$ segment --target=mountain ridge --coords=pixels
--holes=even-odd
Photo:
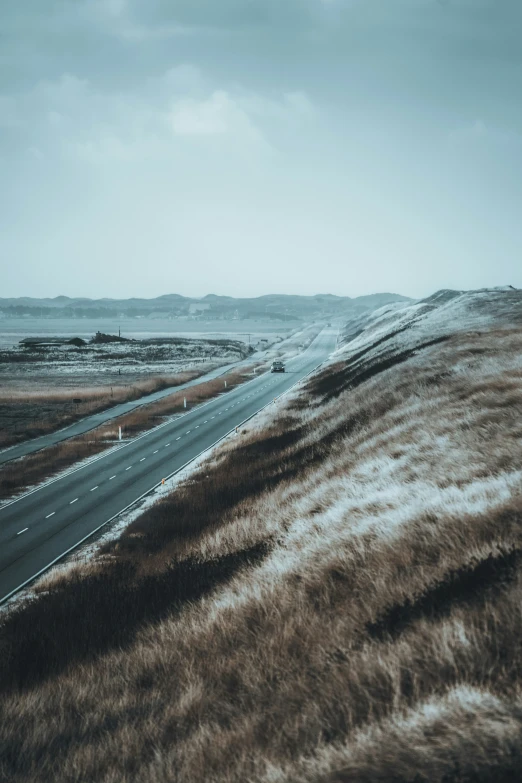
[[[287,294],[268,294],[257,297],[234,297],[209,294],[201,298],[187,297],[177,294],[166,294],[150,299],[135,297],[125,299],[73,297],[61,295],[51,298],[18,297],[14,298],[0,298],[0,310],[5,316],[66,317],[82,316],[101,317],[141,316],[162,314],[168,317],[181,317],[188,315],[195,317],[256,319],[263,318],[279,318],[283,321],[321,316],[326,317],[344,316],[358,311],[362,312],[396,302],[408,303],[414,300],[399,294],[384,292],[351,298],[329,294],[306,296]]]

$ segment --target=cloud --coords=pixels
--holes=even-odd
[[[469,147],[473,145],[500,146],[505,147],[513,145],[522,146],[522,134],[516,132],[510,129],[506,129],[486,124],[483,119],[476,119],[472,122],[458,127],[454,129],[449,133],[448,138],[451,146],[455,148]]]
[[[163,76],[163,82],[168,89],[177,93],[188,94],[198,93],[202,91],[206,88],[206,83],[201,70],[192,64],[188,63],[182,63],[168,69]]]
[[[260,32],[270,36],[283,30],[291,30],[294,36],[308,32],[328,19],[330,9],[348,0],[223,0],[219,2],[212,0],[150,0],[146,3],[139,0],[127,0],[124,8],[118,16],[117,24],[110,25],[111,33],[122,40],[137,44],[155,41],[159,42],[180,37],[196,37],[201,34],[207,37],[218,36],[227,33],[256,34]],[[104,5],[112,0],[97,0]]]
[[[175,103],[170,114],[170,123],[174,133],[181,136],[201,136],[231,134],[257,141],[262,140],[262,136],[246,112],[236,100],[223,90],[216,90],[206,100],[181,99]]]
[[[294,92],[286,93],[284,97],[287,106],[292,110],[301,115],[306,115],[310,116],[315,114],[315,108],[308,96],[304,91],[296,91]]]
[[[127,0],[101,0],[101,3],[105,11],[111,16],[120,17],[126,11],[127,5]]]
[[[183,24],[209,28],[251,27],[278,24],[297,26],[308,25],[324,7],[321,0],[259,0],[248,2],[244,0],[189,0],[177,0],[174,4],[168,0],[150,0],[146,3],[136,0],[131,0],[129,10],[131,16],[136,20],[153,25],[167,23]]]
[[[0,125],[14,129],[10,154],[18,149],[37,148],[49,157],[75,158],[93,163],[127,162],[151,159],[171,159],[183,153],[180,146],[192,139],[200,144],[225,145],[228,158],[246,148],[257,153],[272,150],[278,143],[278,136],[314,120],[315,108],[307,94],[302,91],[283,93],[270,98],[246,89],[240,85],[219,86],[191,63],[183,63],[148,82],[146,95],[125,91],[103,91],[89,81],[72,74],[63,74],[58,79],[41,81],[31,90],[16,97],[0,97]]]

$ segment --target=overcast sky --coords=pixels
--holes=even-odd
[[[253,296],[269,293],[331,293],[354,296],[383,290],[419,297],[443,287],[468,288],[509,284],[522,288],[522,0],[13,0],[0,3],[0,296],[155,296],[170,292],[199,297],[208,293]]]

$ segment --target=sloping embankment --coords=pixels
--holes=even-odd
[[[450,325],[439,307],[425,313],[421,326],[368,328],[321,374],[272,414],[269,410],[244,435],[223,447],[192,481],[143,515],[89,564],[46,577],[36,601],[9,615],[1,630],[0,778],[10,781],[255,781],[288,783],[298,781],[512,781],[522,774],[522,580],[522,299],[505,291],[444,302],[454,317]]]

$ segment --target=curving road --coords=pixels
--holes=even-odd
[[[162,425],[81,467],[0,508],[0,603],[7,598],[65,554],[160,483],[162,479],[171,475],[287,390],[324,361],[336,347],[337,329],[324,329],[304,352],[288,362],[286,374],[264,374],[196,408],[180,418]]]

